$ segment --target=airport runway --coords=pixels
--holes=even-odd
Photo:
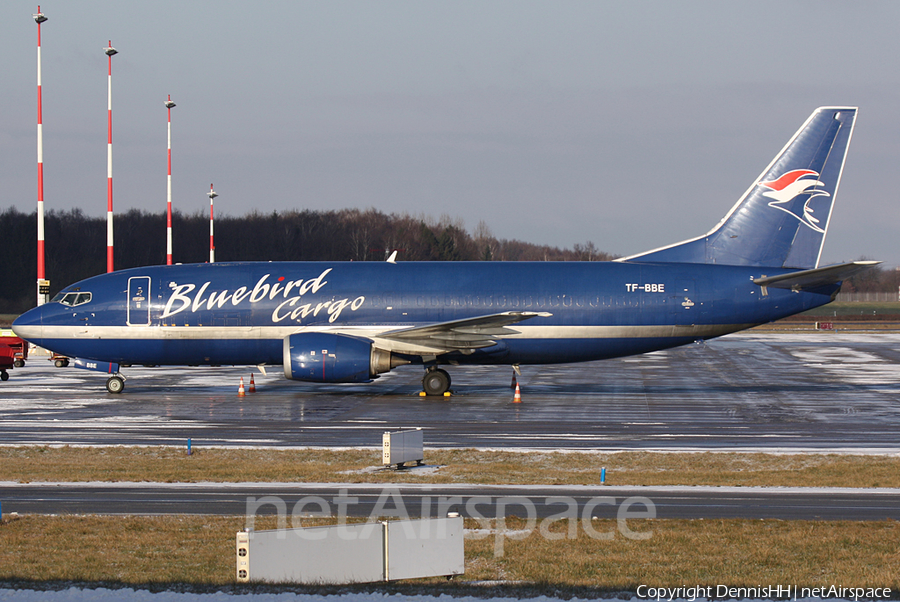
[[[366,385],[316,385],[286,381],[277,366],[264,377],[252,368],[126,368],[126,392],[115,396],[105,392],[105,375],[73,368],[58,369],[36,357],[0,385],[0,444],[185,444],[189,437],[195,446],[380,446],[382,432],[398,427],[423,426],[426,446],[564,449],[833,450],[897,453],[900,447],[900,334],[812,332],[800,333],[744,333],[665,352],[589,364],[521,367],[522,404],[512,404],[509,367],[450,368],[455,396],[448,399],[419,398],[421,369],[406,366]],[[247,381],[254,370],[257,393],[237,396],[239,376]]]
[[[792,488],[548,486],[372,484],[183,483],[173,484],[148,483],[0,483],[4,512],[47,514],[215,514],[239,516],[274,515],[304,517],[323,513],[328,516],[383,517],[445,516],[451,510],[468,517],[518,516],[524,518],[570,517],[723,519],[728,518],[798,520],[900,520],[900,489],[861,490],[833,488],[821,489]]]

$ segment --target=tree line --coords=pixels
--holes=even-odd
[[[469,234],[461,221],[445,215],[436,220],[427,216],[386,214],[374,209],[348,209],[328,211],[253,212],[239,217],[223,215],[215,218],[215,261],[383,261],[395,250],[399,261],[602,261],[615,257],[598,250],[591,241],[568,249],[497,238],[483,221]],[[45,215],[45,272],[51,283],[51,296],[70,284],[106,271],[106,217],[88,217],[78,208],[66,211],[52,210]],[[18,314],[34,306],[36,297],[36,243],[37,215],[10,208],[0,213],[0,273],[0,313]],[[166,264],[166,214],[132,210],[114,216],[115,265],[117,269]],[[173,261],[177,263],[207,262],[209,258],[209,218],[201,213],[189,215],[173,212]]]

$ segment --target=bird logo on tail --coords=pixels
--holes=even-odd
[[[814,209],[809,205],[815,197],[831,197],[827,191],[817,188],[826,184],[818,179],[820,174],[814,171],[806,169],[797,169],[788,172],[773,181],[760,181],[759,185],[769,189],[761,194],[766,197],[774,199],[768,206],[784,211],[793,216],[806,226],[819,233],[825,233],[824,229],[820,224],[820,220],[814,216]],[[792,201],[802,195],[809,195],[805,202],[801,205]]]

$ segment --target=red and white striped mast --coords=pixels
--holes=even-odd
[[[168,111],[168,125],[167,129],[168,141],[167,149],[168,153],[167,198],[167,265],[172,265],[172,181],[171,168],[172,164],[171,155],[171,109],[177,105],[171,99],[169,94],[165,105]]]
[[[41,47],[41,24],[49,19],[41,11],[38,5],[38,13],[33,15],[38,27],[37,34],[37,176],[38,180],[37,201],[37,305],[41,305],[47,302],[49,294],[49,283],[45,279],[45,250],[44,213],[43,182],[43,151],[42,118]]]
[[[112,106],[111,83],[111,59],[113,55],[117,54],[117,50],[111,46],[111,41],[108,41],[109,46],[103,50],[108,57],[108,191],[107,236],[107,273],[114,271],[113,238],[113,190],[112,167]]]
[[[212,182],[210,188],[210,190],[207,194],[210,199],[210,254],[209,263],[214,263],[215,259],[214,234],[214,218],[213,216],[214,198],[219,195],[214,191]]]

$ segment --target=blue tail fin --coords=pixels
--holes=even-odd
[[[623,259],[619,261],[639,261],[722,264],[810,269],[818,265],[857,112],[856,107],[824,107],[816,110],[716,227],[704,236]]]

